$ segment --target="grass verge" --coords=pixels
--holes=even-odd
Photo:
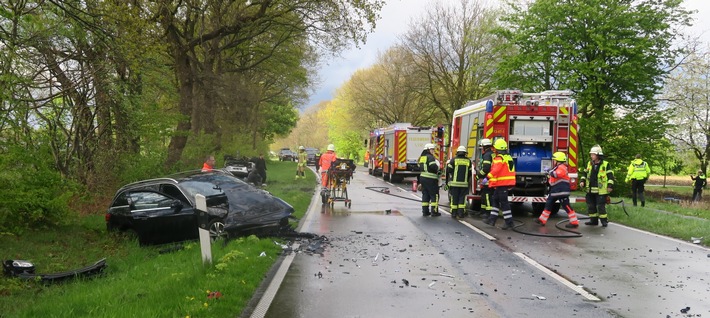
[[[50,273],[83,267],[105,257],[108,265],[103,276],[51,285],[5,277],[0,278],[0,317],[226,317],[239,315],[281,252],[273,239],[259,239],[253,236],[225,242],[217,241],[212,247],[213,265],[203,266],[198,242],[188,242],[175,245],[179,249],[169,253],[160,253],[174,246],[138,247],[137,242],[106,233],[102,210],[95,215],[73,218],[63,227],[29,230],[17,237],[0,233],[0,259],[26,259],[36,266],[37,273]],[[306,179],[294,180],[296,164],[292,162],[269,162],[266,190],[292,204],[296,211],[295,216],[301,218],[305,214],[315,187],[315,176],[306,172]]]

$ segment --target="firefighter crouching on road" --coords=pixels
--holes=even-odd
[[[433,155],[433,152],[435,148],[435,144],[426,144],[418,161],[420,172],[421,175],[417,176],[418,187],[421,187],[422,195],[422,210],[423,216],[438,216],[442,215],[438,212],[439,186],[438,182],[439,178],[439,163]]]
[[[319,161],[319,165],[321,176],[321,182],[324,189],[327,187],[327,174],[332,162],[334,162],[337,158],[335,151],[335,147],[332,143],[327,146],[327,152],[320,157]]]
[[[482,184],[486,184],[493,189],[492,204],[492,208],[491,213],[488,218],[484,223],[494,226],[498,217],[498,213],[502,210],[505,224],[502,228],[504,230],[512,229],[514,226],[510,204],[508,200],[508,193],[509,189],[514,187],[516,182],[515,169],[513,159],[507,152],[508,148],[507,143],[504,139],[500,138],[495,141],[493,145],[495,156],[492,161],[491,169],[486,178],[482,179]]]
[[[298,160],[297,167],[296,175],[295,179],[304,178],[305,178],[305,170],[307,162],[307,154],[305,151],[305,147],[303,146],[299,146]]]
[[[692,174],[690,178],[694,181],[693,184],[694,188],[692,197],[694,202],[695,201],[700,201],[702,197],[702,193],[703,189],[707,184],[706,176],[705,175],[702,170],[698,170],[698,175],[694,178]]]
[[[607,227],[608,222],[608,218],[606,210],[606,203],[608,195],[612,192],[615,181],[613,172],[608,162],[603,159],[603,153],[602,149],[599,145],[595,145],[590,150],[591,160],[588,162],[587,167],[580,179],[580,187],[585,188],[589,182],[587,190],[586,201],[590,220],[584,224],[594,226],[599,225],[600,220],[603,227]]]
[[[477,171],[477,179],[481,180],[485,179],[490,171],[493,157],[493,152],[491,149],[492,144],[490,139],[485,138],[480,140],[479,144],[482,149],[482,155],[479,168]],[[490,216],[492,209],[491,199],[493,191],[487,184],[485,185],[481,184],[481,209],[480,213],[482,217],[486,218]]]
[[[555,152],[552,156],[554,166],[548,173],[549,177],[550,191],[543,211],[539,218],[535,221],[544,227],[548,220],[555,202],[559,200],[561,207],[563,207],[568,214],[569,218],[569,223],[564,226],[567,228],[576,228],[579,226],[579,222],[575,212],[570,205],[569,197],[571,189],[570,181],[570,177],[568,173],[568,168],[566,164],[567,159],[565,154],[561,152]]]
[[[637,195],[641,202],[641,206],[644,207],[645,205],[644,190],[644,185],[648,178],[650,174],[650,166],[646,162],[641,159],[641,155],[637,154],[634,160],[632,160],[628,168],[627,175],[625,180],[627,183],[631,180],[631,185],[633,206],[637,206]]]
[[[465,217],[465,202],[467,194],[468,194],[472,175],[471,172],[472,163],[467,157],[467,148],[461,145],[457,150],[455,157],[448,162],[446,170],[446,177],[445,190],[449,190],[450,200],[451,216],[455,218],[461,218]]]

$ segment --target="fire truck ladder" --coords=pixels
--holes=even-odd
[[[567,153],[569,149],[570,125],[570,108],[564,105],[558,105],[557,108],[556,129],[557,131],[555,143],[555,147],[556,151]]]

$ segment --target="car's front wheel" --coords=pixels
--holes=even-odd
[[[208,228],[209,234],[211,239],[214,240],[221,238],[226,236],[226,232],[224,230],[225,225],[222,219],[215,219],[210,222]]]

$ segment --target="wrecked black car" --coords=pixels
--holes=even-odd
[[[225,236],[229,237],[252,233],[256,229],[271,230],[288,227],[294,210],[291,205],[265,191],[252,186],[224,171],[216,170],[208,172],[193,171],[160,178],[131,183],[118,190],[105,216],[108,231],[129,232],[136,235],[141,245],[159,244],[199,238],[198,227],[201,225],[208,229],[211,237]],[[206,196],[207,210],[207,218],[199,218],[195,200],[197,193]],[[200,219],[204,220],[204,224],[199,224]]]

